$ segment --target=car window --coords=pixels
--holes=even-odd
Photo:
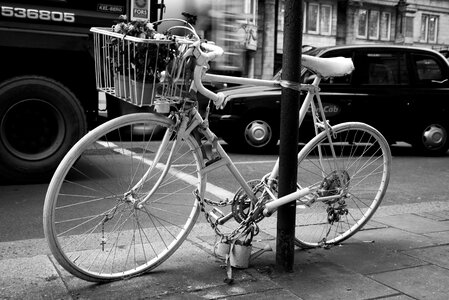
[[[406,57],[404,53],[367,52],[365,53],[360,53],[356,67],[360,82],[361,85],[395,85],[406,84],[409,82],[407,74]]]
[[[421,55],[415,54],[412,56],[412,60],[415,66],[417,73],[417,79],[420,83],[424,83],[429,82],[433,80],[440,81],[444,79],[441,69],[437,61],[433,57],[426,55]]]

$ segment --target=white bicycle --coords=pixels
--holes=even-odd
[[[191,26],[185,24],[172,27],[177,30],[182,27],[189,32],[189,37],[176,37],[163,41],[124,36],[105,29],[94,28],[98,89],[139,105],[145,103],[164,113],[141,113],[125,115],[109,121],[89,132],[69,151],[58,167],[48,188],[44,208],[44,229],[51,251],[59,263],[72,274],[88,281],[110,281],[138,275],[153,269],[170,257],[187,237],[202,211],[221,244],[242,243],[248,245],[259,230],[260,221],[272,215],[279,206],[293,201],[297,203],[295,239],[297,245],[304,247],[322,247],[340,243],[361,229],[376,211],[387,189],[390,173],[391,155],[388,143],[376,129],[363,123],[351,122],[331,126],[326,119],[320,99],[318,86],[322,77],[341,76],[352,71],[352,60],[343,58],[319,58],[302,55],[302,65],[315,73],[316,77],[311,85],[206,74],[208,63],[223,53],[221,47],[208,43],[202,43]],[[298,115],[301,123],[310,108],[312,113],[316,134],[299,152],[297,191],[278,199],[278,162],[271,171],[260,179],[245,180],[209,128],[207,118],[200,115],[194,95],[196,91],[208,97],[218,107],[224,106],[227,100],[223,94],[210,92],[203,85],[202,80],[261,85],[288,86],[308,92]],[[149,45],[158,48],[163,44],[176,50],[162,71],[163,78],[152,86],[150,96],[124,76],[134,66],[123,68],[125,74],[119,74],[112,68],[114,55],[128,55],[130,65],[136,48]],[[207,177],[224,166],[240,186],[233,197],[223,197],[210,187]]]

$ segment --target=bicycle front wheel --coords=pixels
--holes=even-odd
[[[80,278],[90,281],[109,281],[137,275],[149,271],[162,263],[177,249],[193,227],[200,210],[195,197],[191,192],[198,188],[201,192],[204,183],[199,171],[203,166],[203,160],[196,140],[191,136],[184,139],[177,139],[177,134],[172,129],[173,121],[166,117],[147,113],[122,116],[99,126],[84,137],[70,150],[57,169],[47,191],[44,208],[44,229],[51,251],[57,260],[67,271]],[[149,200],[142,206],[138,202],[145,198]]]
[[[333,126],[330,141],[326,132],[322,132],[309,142],[300,152],[298,156],[298,188],[311,187],[317,188],[317,197],[314,202],[311,197],[298,200],[298,203],[308,203],[297,210],[296,226],[295,230],[296,244],[302,247],[316,247],[340,243],[351,236],[364,226],[374,213],[383,199],[389,182],[391,159],[390,147],[384,137],[374,128],[364,123],[350,122]]]

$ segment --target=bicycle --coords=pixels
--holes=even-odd
[[[115,85],[111,59],[114,47],[131,50],[125,53],[132,57],[132,48],[145,43],[175,45],[177,50],[161,74],[164,79],[152,86],[150,106],[165,113],[141,113],[125,115],[106,122],[88,133],[69,151],[55,172],[47,191],[44,208],[44,232],[54,257],[71,274],[88,281],[112,281],[143,274],[157,267],[173,254],[190,233],[201,212],[217,236],[218,246],[228,246],[224,254],[229,254],[231,247],[237,245],[250,249],[252,239],[259,231],[260,221],[272,215],[279,206],[296,200],[297,208],[295,243],[302,247],[325,247],[341,243],[362,228],[375,212],[386,192],[390,175],[391,155],[388,143],[376,129],[363,123],[351,122],[331,126],[326,119],[319,94],[319,83],[322,77],[340,76],[352,71],[352,60],[344,58],[320,58],[303,55],[302,66],[313,71],[316,76],[312,84],[304,84],[206,74],[208,63],[224,53],[219,46],[201,41],[192,26],[182,21],[182,25],[170,28],[187,30],[190,36],[174,36],[172,40],[154,41],[117,34],[108,29],[94,28],[97,85],[100,90],[116,96],[120,85]],[[285,86],[307,92],[299,113],[300,124],[310,106],[316,134],[298,153],[298,190],[283,197],[277,198],[278,160],[271,171],[261,178],[246,181],[242,176],[208,126],[207,117],[209,105],[204,118],[199,114],[194,96],[196,90],[210,99],[209,103],[221,108],[227,101],[223,94],[207,90],[201,81],[205,80],[260,85]],[[226,167],[240,186],[231,199],[224,190],[212,186],[208,179],[215,169]],[[120,99],[140,105],[147,100],[128,79],[123,79],[125,95]]]

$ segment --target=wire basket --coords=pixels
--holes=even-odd
[[[146,39],[115,33],[109,28],[94,28],[90,29],[94,36],[94,48],[96,83],[98,90],[137,106],[168,105],[180,101],[183,97],[183,92],[189,90],[185,78],[185,62],[182,57],[187,45],[179,45],[172,39],[157,40],[153,39]]]

